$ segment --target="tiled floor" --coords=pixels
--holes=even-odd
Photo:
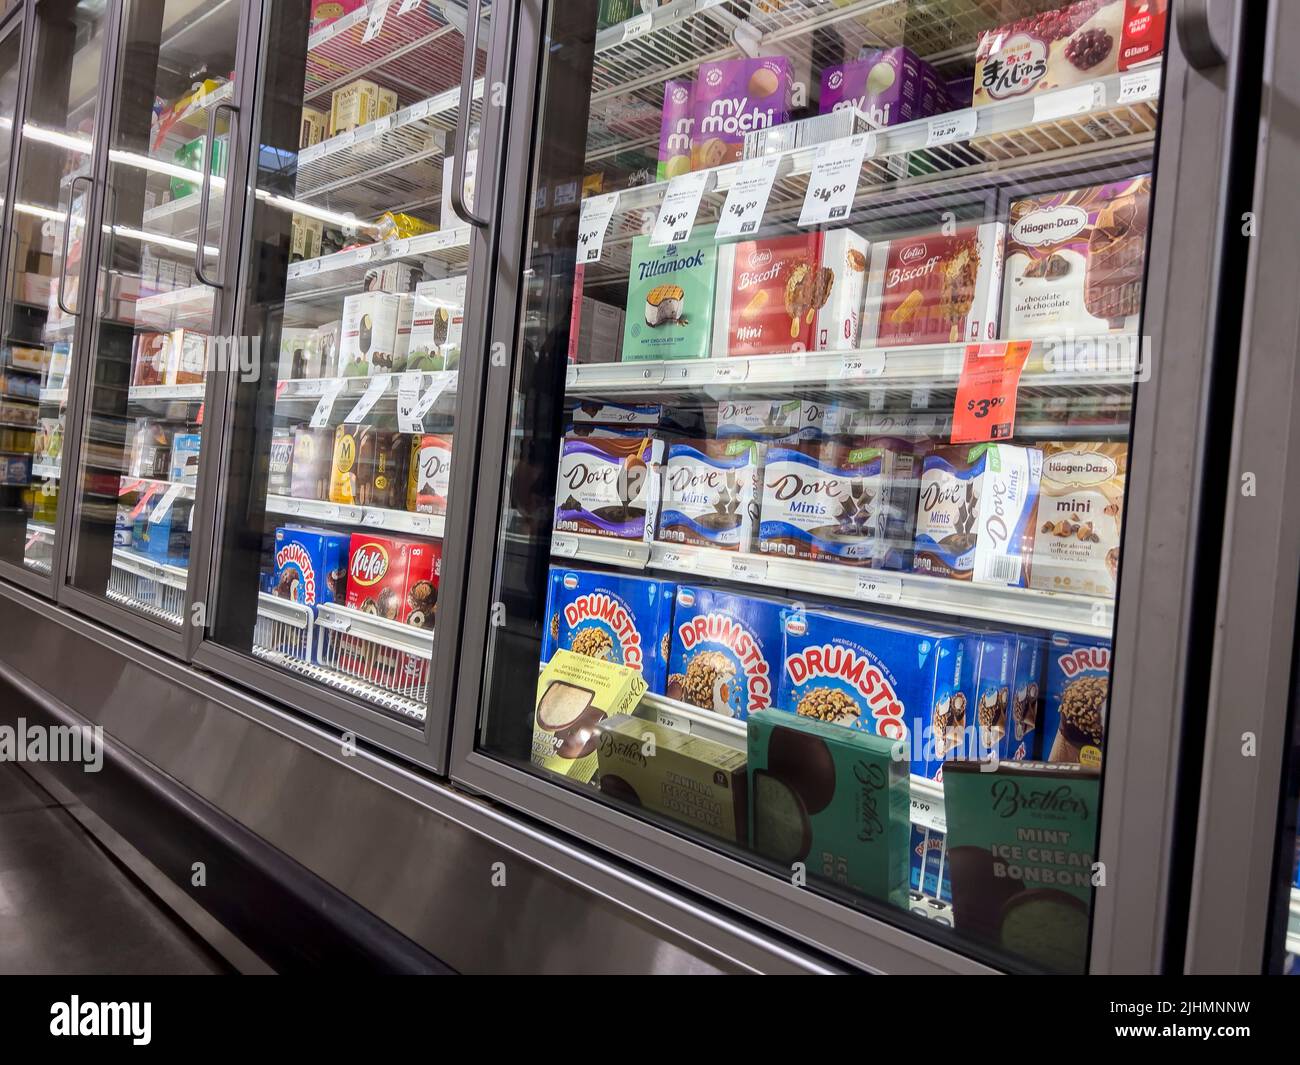
[[[16,764],[0,762],[0,974],[204,974],[227,971],[221,961],[94,842],[76,820]]]

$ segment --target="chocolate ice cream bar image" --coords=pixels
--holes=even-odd
[[[537,705],[536,720],[539,727],[555,736],[557,754],[560,758],[575,759],[583,757],[595,750],[598,724],[607,715],[591,704],[595,693],[563,681],[554,681],[546,690]]]

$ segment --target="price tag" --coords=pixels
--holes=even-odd
[[[623,24],[623,34],[621,40],[625,42],[648,33],[653,27],[653,14],[646,13],[626,20]]]
[[[1075,87],[1041,94],[1034,97],[1033,121],[1037,123],[1048,122],[1089,112],[1102,104],[1103,85],[1099,82],[1092,82]]]
[[[676,715],[656,706],[656,722],[660,725],[681,732],[689,734],[691,730],[691,723],[689,718]]]
[[[780,164],[780,157],[770,156],[744,162],[727,193],[715,234],[718,240],[755,234],[761,226],[766,207]]]
[[[816,150],[807,190],[798,222],[799,226],[812,226],[845,219],[849,214],[857,189],[863,161],[874,142],[874,135],[865,133],[819,145]]]
[[[390,244],[389,255],[392,258],[401,258],[407,256],[410,252],[410,238],[402,238]]]
[[[671,550],[658,552],[655,564],[657,568],[669,569],[680,572],[693,572],[696,568],[696,558],[694,554]]]
[[[1160,81],[1160,67],[1154,67],[1149,69],[1127,73],[1121,77],[1117,103],[1133,103],[1153,97],[1158,93]]]
[[[330,142],[330,143],[335,150],[352,146],[355,140],[355,130],[350,130],[336,135]]]
[[[997,343],[968,345],[957,389],[951,438],[952,443],[976,443],[1009,439],[1013,435],[1019,378],[1031,347],[1029,340]]]
[[[327,426],[332,409],[337,398],[341,393],[346,384],[346,379],[342,378],[329,379],[327,388],[321,397],[310,420],[310,427],[319,429]]]
[[[399,9],[398,14],[404,14],[416,10],[424,0],[403,0],[401,7]]]
[[[171,483],[151,513],[149,520],[150,524],[159,524],[166,518],[176,500],[183,490],[184,486],[179,483]]]
[[[397,410],[399,432],[408,433],[423,431],[416,428],[417,421],[415,411],[419,403],[422,378],[420,372],[410,372],[399,375],[398,380]]]
[[[726,358],[717,361],[713,368],[712,379],[716,382],[726,382],[737,383],[746,380],[749,365],[748,360],[739,358],[735,359]]]
[[[911,394],[910,407],[914,410],[925,410],[929,408],[930,404],[930,389],[925,387],[914,389]]]
[[[576,557],[579,545],[577,539],[571,536],[554,536],[552,540],[552,555],[559,557]]]
[[[555,206],[566,206],[577,201],[578,193],[578,185],[576,181],[572,181],[556,186],[554,198],[554,202]]]
[[[321,259],[317,258],[302,261],[299,265],[299,276],[309,276],[320,272],[321,266]]]
[[[456,371],[440,371],[432,373],[432,382],[420,398],[413,413],[414,422],[418,427],[415,432],[424,432],[423,419],[433,407],[439,397],[456,380]]]
[[[911,800],[911,813],[910,820],[914,823],[946,834],[946,821],[941,809],[928,800],[913,796]]]
[[[618,193],[590,197],[582,202],[580,211],[579,230],[577,241],[577,263],[583,265],[599,261],[603,250],[603,244],[610,220],[617,207]]]
[[[410,515],[410,526],[412,531],[420,533],[434,533],[435,521],[434,516],[421,514]]]
[[[842,358],[839,373],[840,381],[858,381],[882,376],[885,369],[885,354],[881,351],[845,353]]]
[[[391,374],[381,374],[372,378],[366,390],[345,418],[344,423],[357,423],[363,421],[368,414],[387,389],[390,382]]]
[[[323,395],[326,390],[329,379],[306,379],[298,381],[295,391],[301,396],[306,397]]]
[[[753,582],[764,582],[767,577],[767,562],[763,560],[736,556],[731,559],[730,572],[732,579]]]
[[[896,603],[901,599],[902,585],[900,576],[880,571],[859,574],[857,578],[855,592],[857,598],[885,602]]]
[[[566,390],[572,388],[577,385],[579,378],[579,367],[574,364],[568,364],[566,368]]]
[[[363,510],[361,522],[363,525],[374,526],[382,526],[386,524],[387,515],[383,510],[375,508],[367,508]]]
[[[710,177],[710,171],[704,170],[678,176],[670,181],[649,241],[651,246],[660,246],[683,242],[689,239],[703,194]]]
[[[368,22],[362,36],[362,43],[368,43],[378,36],[383,26],[390,0],[378,0],[371,12]]]
[[[977,112],[974,107],[947,113],[928,119],[926,146],[931,147],[953,142],[968,140],[975,135],[977,124]]]
[[[872,411],[880,411],[885,408],[887,396],[885,392],[881,391],[873,391],[869,394],[868,405],[868,409]]]
[[[376,135],[384,133],[395,126],[397,118],[395,112],[378,118],[373,124],[373,128]]]

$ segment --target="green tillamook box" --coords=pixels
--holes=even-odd
[[[1056,972],[1079,973],[1085,971],[1097,827],[1098,771],[1080,765],[1002,761],[995,771],[983,762],[953,762],[946,765],[943,784],[947,826],[948,868],[951,879],[955,928],[961,932]]]
[[[906,909],[909,868],[910,814],[909,770],[906,756],[894,758],[895,741],[839,725],[805,718],[780,710],[752,711],[747,720],[751,844],[755,851],[784,865],[804,862],[809,876],[833,882]]]
[[[637,236],[632,244],[622,361],[697,359],[710,357],[716,278],[717,255],[712,226],[698,227],[689,242],[651,247],[648,236]]]

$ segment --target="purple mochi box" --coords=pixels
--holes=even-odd
[[[694,83],[689,80],[667,80],[665,86],[656,180],[664,181],[692,171],[692,132],[694,124]]]
[[[820,112],[824,114],[853,105],[878,127],[893,126],[926,116],[927,82],[924,62],[905,46],[868,53],[859,59],[827,67],[822,71],[819,101]]]
[[[692,169],[698,170],[742,160],[746,134],[789,122],[791,107],[791,60],[785,56],[768,56],[754,59],[721,60],[701,63],[694,87],[694,120],[692,134]]]

